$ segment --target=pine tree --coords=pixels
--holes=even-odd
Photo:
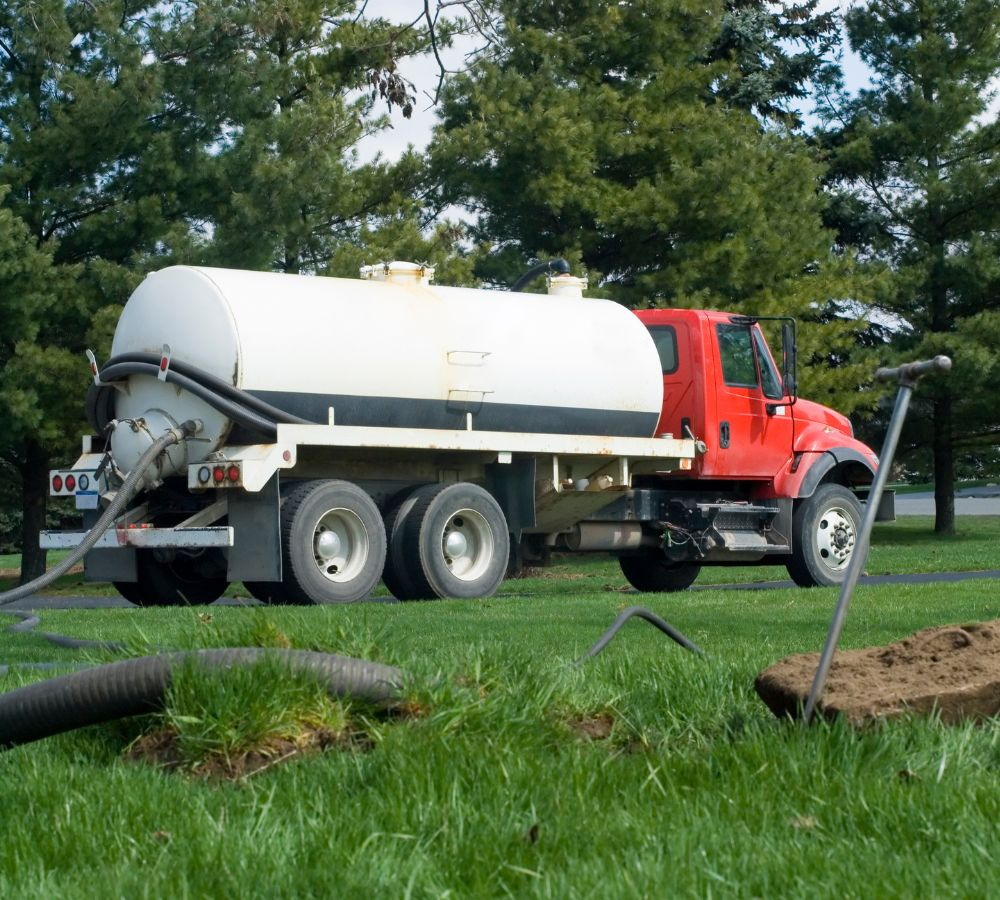
[[[502,282],[533,257],[563,256],[584,265],[602,292],[629,305],[711,306],[751,314],[794,314],[814,320],[829,312],[829,303],[854,295],[845,277],[851,262],[831,257],[832,236],[822,226],[821,172],[802,141],[778,125],[766,128],[737,95],[751,67],[748,54],[736,58],[719,31],[726,5],[660,0],[623,4],[586,0],[543,3],[501,0],[500,41],[447,89],[431,152],[443,202],[461,203],[478,218],[475,235],[494,252],[486,276]],[[855,325],[827,315],[828,325],[801,329],[802,360],[816,362],[803,380],[804,392],[848,410],[862,402],[857,363],[830,369],[827,359],[850,346]],[[783,104],[800,82],[788,75],[783,88],[769,91],[769,103]]]
[[[886,264],[893,275],[880,302],[891,321],[897,322],[894,346],[905,359],[945,353],[954,357],[953,374],[922,384],[905,439],[912,447],[929,447],[933,455],[937,532],[953,533],[956,454],[991,447],[1000,428],[1000,413],[993,401],[1000,383],[996,338],[1000,335],[1000,264],[1000,128],[996,108],[989,107],[1000,68],[1000,6],[993,0],[878,0],[852,10],[846,17],[849,42],[874,73],[872,87],[852,99],[834,91],[823,108],[826,124],[822,138],[830,154],[832,181],[839,195],[835,209],[843,243],[855,245],[867,258]]]
[[[354,240],[359,230],[397,212],[417,189],[420,167],[418,157],[408,153],[395,165],[379,159],[361,164],[353,151],[360,139],[387,127],[388,119],[377,114],[377,104],[397,105],[409,116],[414,102],[411,86],[396,73],[396,60],[423,47],[424,36],[415,29],[359,18],[356,2],[265,0],[258,2],[205,4],[193,18],[180,9],[173,30],[187,47],[180,76],[185,106],[224,110],[212,152],[190,176],[197,194],[192,211],[211,238],[203,258],[214,264],[291,272],[321,270],[340,242]]]
[[[47,326],[58,295],[53,286],[59,275],[48,252],[37,248],[27,226],[10,211],[0,206],[0,340],[0,457],[5,465],[0,470],[13,475],[21,490],[20,519],[23,531],[37,535],[45,520],[45,498],[48,487],[48,468],[34,469],[31,461],[44,454],[46,447],[64,445],[60,417],[66,412],[66,392],[61,381],[74,366],[69,353],[52,343],[53,336]],[[38,563],[31,560],[41,552],[25,544],[25,560],[37,569]],[[7,190],[0,188],[0,201]]]
[[[47,267],[44,279],[31,278],[31,291],[5,285],[5,332],[10,305],[16,306],[16,329],[4,336],[3,401],[0,410],[0,452],[21,478],[24,512],[22,581],[38,575],[44,568],[44,554],[37,549],[37,532],[45,518],[50,458],[72,453],[83,427],[83,396],[87,383],[84,349],[94,338],[99,308],[112,301],[120,302],[134,280],[128,269],[140,254],[153,251],[174,211],[179,177],[177,137],[161,102],[161,66],[146,59],[148,26],[144,18],[154,4],[124,7],[117,3],[68,3],[42,0],[6,3],[0,10],[0,181],[4,188],[0,203],[19,249],[11,250],[34,269]]]
[[[147,271],[175,262],[212,262],[291,271],[324,265],[338,238],[362,228],[373,216],[389,214],[407,189],[416,166],[411,158],[395,170],[381,163],[361,167],[350,155],[358,136],[383,124],[371,114],[375,103],[411,104],[408,86],[396,73],[396,57],[419,46],[422,37],[413,30],[365,20],[357,2],[210,0],[193,4],[88,0],[14,0],[0,5],[0,210],[10,227],[1,253],[47,269],[44,278],[2,280],[4,334],[0,338],[0,455],[20,479],[24,506],[22,581],[44,570],[44,553],[37,550],[37,533],[45,516],[50,460],[71,458],[85,425],[83,397],[88,383],[84,349],[91,347],[104,359],[121,304]]]

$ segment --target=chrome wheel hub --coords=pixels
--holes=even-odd
[[[856,542],[856,527],[853,519],[847,511],[839,507],[832,507],[821,516],[817,527],[816,540],[819,556],[828,567],[835,570],[843,569],[848,563]]]
[[[453,575],[465,581],[473,581],[483,576],[490,568],[494,554],[494,539],[492,529],[483,515],[473,509],[461,509],[449,518],[442,535],[442,551],[445,562]]]
[[[320,517],[314,529],[313,538],[313,557],[318,570],[326,578],[335,582],[347,582],[358,576],[364,567],[370,551],[368,534],[363,522],[354,511],[344,508],[330,509]]]

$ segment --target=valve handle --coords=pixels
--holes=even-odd
[[[884,382],[896,380],[911,384],[924,375],[934,371],[948,372],[952,366],[952,360],[946,355],[937,355],[933,359],[908,363],[892,368],[879,368],[875,374],[875,380]]]

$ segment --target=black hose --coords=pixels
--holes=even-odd
[[[41,621],[35,613],[16,610],[2,610],[0,614],[15,617],[21,620],[17,624],[9,626],[6,630],[15,633],[32,633],[57,646],[68,649],[94,649],[115,652],[122,652],[126,650],[126,645],[116,642],[74,638],[69,636],[51,632],[35,631]],[[46,663],[45,665],[59,665],[56,663]]]
[[[186,376],[174,371],[168,371],[165,380],[192,393],[229,418],[273,440],[277,434],[277,423],[225,397],[218,395],[211,389]],[[103,380],[113,381],[134,374],[157,376],[159,367],[150,363],[124,362],[105,367],[100,374]]]
[[[633,617],[639,617],[650,623],[687,650],[700,654],[705,653],[700,648],[667,622],[648,609],[640,606],[631,606],[623,611],[587,652],[575,661],[574,665],[578,666],[583,662],[601,652],[611,641],[626,622]]]
[[[0,606],[7,605],[30,595],[47,586],[63,575],[89,552],[123,512],[137,491],[146,472],[166,448],[197,433],[202,428],[201,421],[189,420],[178,427],[170,430],[155,440],[139,459],[118,490],[114,498],[80,544],[62,561],[37,579],[8,591],[0,593]]]
[[[35,631],[41,620],[35,613],[15,610],[1,610],[0,614],[16,617],[22,621],[8,627],[7,631],[17,633],[32,633],[57,646],[69,649],[92,649],[121,652],[126,649],[125,645],[114,642],[80,639],[52,632]],[[0,663],[0,676],[5,675],[12,670],[40,670],[44,671],[89,668],[93,663],[73,660],[38,662]]]
[[[371,702],[384,703],[396,697],[404,679],[402,671],[392,666],[318,652],[256,648],[226,648],[151,656],[103,665],[25,686],[0,696],[0,750],[77,728],[162,709],[173,669],[192,661],[211,670],[255,663],[267,658],[285,661],[291,669],[314,673],[322,679],[330,696],[355,698]]]
[[[146,657],[95,667],[26,686],[0,695],[0,750],[77,728],[162,709],[173,667],[191,660],[210,669],[257,662],[266,656],[283,660],[293,669],[313,672],[324,680],[331,696],[349,696],[374,702],[386,702],[395,696],[402,682],[404,673],[391,666],[311,651],[267,650],[260,648],[227,648]],[[0,595],[0,606],[12,603],[54,582],[91,549],[132,500],[145,473],[168,447],[198,432],[202,423],[189,420],[155,440],[137,462],[102,515],[75,550],[40,578]],[[125,646],[112,642],[84,640],[40,631],[38,635],[62,647],[123,651]],[[27,612],[7,611],[22,621],[10,628],[21,633],[35,628],[40,623],[37,616]],[[31,668],[54,668],[58,663],[26,664]],[[0,665],[0,673],[10,667]]]
[[[571,270],[569,263],[564,259],[560,258],[540,263],[528,270],[517,279],[510,288],[511,292],[516,292],[520,291],[532,281],[543,274],[551,272],[556,272],[560,274],[569,274]]]
[[[175,372],[188,378],[219,395],[228,399],[276,423],[293,424],[317,424],[274,406],[210,373],[182,360],[172,359],[167,374],[167,380],[170,380],[170,373]],[[121,363],[141,363],[154,366],[159,371],[160,357],[155,354],[143,352],[130,352],[117,355],[109,359],[99,374],[100,379],[105,380],[108,367]],[[106,380],[114,380],[109,375]]]

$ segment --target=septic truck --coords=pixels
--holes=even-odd
[[[839,584],[854,551],[864,499],[878,461],[871,449],[856,439],[846,416],[796,396],[794,322],[782,321],[780,353],[773,356],[757,318],[714,311],[671,309],[631,311],[613,302],[584,297],[585,282],[565,272],[549,278],[547,294],[437,287],[427,266],[396,262],[363,268],[359,280],[176,266],[149,275],[130,297],[117,323],[109,360],[99,368],[92,354],[87,416],[92,430],[74,467],[50,473],[52,496],[73,496],[83,513],[83,531],[42,532],[42,547],[75,547],[88,540],[84,577],[113,583],[124,597],[142,606],[212,602],[236,581],[266,604],[352,602],[367,596],[380,580],[400,600],[485,597],[496,591],[511,564],[543,564],[553,553],[602,552],[616,556],[626,579],[640,591],[679,591],[691,585],[704,565],[781,564],[803,586]],[[176,435],[161,452],[149,452],[164,433]],[[879,516],[892,518],[891,496]]]

